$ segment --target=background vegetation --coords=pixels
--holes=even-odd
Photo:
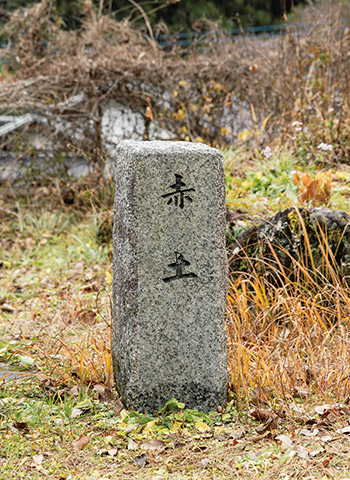
[[[276,272],[284,285],[273,285],[256,272],[231,278],[227,307],[227,331],[229,346],[230,404],[209,415],[190,410],[174,399],[160,412],[128,412],[119,404],[113,386],[110,351],[111,291],[111,249],[110,242],[113,184],[102,172],[109,154],[101,134],[101,112],[107,102],[115,99],[144,118],[144,139],[151,138],[158,125],[175,140],[200,141],[222,148],[225,158],[228,219],[227,233],[230,244],[244,229],[285,208],[324,206],[349,211],[350,91],[348,5],[321,3],[303,10],[303,20],[312,20],[311,28],[293,30],[286,20],[286,35],[273,39],[231,38],[212,30],[203,43],[185,51],[176,47],[165,50],[143,36],[148,26],[133,30],[129,22],[118,22],[86,2],[83,18],[76,31],[68,31],[48,1],[25,10],[13,13],[4,33],[12,42],[5,50],[11,61],[1,67],[0,80],[0,110],[5,113],[39,113],[47,119],[41,130],[54,141],[54,162],[59,163],[69,153],[78,152],[99,166],[89,177],[74,179],[41,171],[36,163],[39,154],[46,155],[47,164],[52,153],[33,146],[24,131],[9,136],[1,143],[1,153],[17,159],[34,158],[33,170],[0,185],[0,360],[8,366],[32,376],[21,383],[0,385],[1,478],[60,479],[150,478],[155,479],[271,478],[344,479],[349,477],[350,311],[349,289],[336,267],[326,235],[319,234],[318,250],[324,254],[323,271],[315,271],[302,250],[293,263],[299,281],[291,281],[282,270]],[[70,136],[55,129],[57,119],[69,122]],[[82,141],[73,134],[83,124]],[[233,109],[234,117],[227,116],[228,109]]]
[[[279,2],[259,0],[244,1],[240,0],[226,0],[219,2],[200,0],[155,0],[151,1],[137,2],[146,13],[151,23],[155,28],[159,23],[173,31],[184,31],[194,29],[202,29],[207,20],[217,22],[223,26],[228,27],[266,25],[279,22],[282,14],[290,11],[292,2],[288,0]],[[106,0],[102,2],[95,0],[96,8],[101,4],[103,13],[112,15],[117,21],[127,18],[139,25],[143,22],[142,15],[134,3],[127,0]],[[68,28],[78,28],[81,23],[84,0],[55,0],[54,5],[57,12],[64,20],[64,25]],[[4,20],[9,13],[17,8],[31,5],[36,0],[0,0],[0,11]],[[297,0],[293,2],[295,6],[305,1]]]

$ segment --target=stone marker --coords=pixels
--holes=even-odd
[[[113,336],[112,347],[114,370],[117,389],[124,404],[137,410],[151,412],[162,407],[172,397],[186,404],[186,408],[197,408],[204,411],[215,410],[216,405],[223,405],[226,401],[228,381],[224,316],[227,286],[227,261],[225,245],[225,191],[223,157],[218,151],[204,145],[184,142],[138,142],[124,141],[118,147],[114,170],[116,189],[114,217],[113,307]]]

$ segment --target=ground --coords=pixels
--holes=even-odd
[[[64,201],[61,182],[45,179],[30,187],[2,185],[0,200],[1,229],[0,262],[0,360],[7,367],[31,376],[2,382],[0,392],[0,479],[151,479],[336,479],[350,478],[349,456],[350,452],[349,341],[349,317],[343,304],[338,325],[329,328],[315,323],[311,326],[273,324],[269,315],[277,309],[268,297],[261,309],[266,321],[261,331],[243,307],[239,317],[231,316],[232,302],[228,305],[228,319],[240,320],[241,332],[231,333],[231,400],[226,409],[208,414],[188,410],[176,399],[160,412],[129,412],[122,408],[114,391],[110,358],[111,282],[110,245],[98,235],[99,229],[112,210],[113,192],[109,183],[73,184],[73,203]],[[245,153],[247,167],[243,175],[240,166],[240,152],[226,152],[227,205],[229,209],[248,216],[249,222],[298,203],[298,188],[292,177],[294,168],[306,169],[286,151],[267,162]],[[348,208],[348,173],[334,169],[330,202],[334,208]],[[289,351],[296,366],[289,375],[278,377],[278,372],[289,359]],[[230,295],[236,305],[243,292],[232,289]],[[232,225],[236,236],[245,225],[241,220]],[[268,350],[264,331],[269,329],[272,348]],[[299,296],[303,312],[309,310]],[[241,358],[241,369],[232,361]],[[300,317],[300,322],[310,321],[307,317]],[[255,341],[248,334],[255,331]],[[288,308],[280,300],[279,307]]]

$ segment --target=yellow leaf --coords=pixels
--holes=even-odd
[[[229,135],[231,133],[231,129],[228,127],[222,127],[220,130],[220,135],[222,136]]]
[[[198,421],[195,423],[195,427],[200,433],[204,433],[210,431],[211,431],[211,429],[207,424],[202,421]]]
[[[105,273],[106,276],[107,284],[110,285],[112,284],[112,275],[107,269]]]
[[[183,80],[182,80],[177,83],[181,86],[187,85],[187,82]]]
[[[253,182],[251,181],[245,180],[247,181],[243,181],[241,185],[244,190],[248,190],[249,189],[253,186]]]
[[[145,117],[151,119],[149,120],[153,122],[154,118],[153,119],[153,114],[151,109],[150,106],[147,106],[146,110]]]
[[[257,123],[257,119],[254,106],[252,105],[254,104],[250,104],[252,114],[254,122]]]
[[[128,415],[128,411],[124,409],[122,410],[121,410],[120,414],[119,414],[122,420],[124,420]]]
[[[225,87],[219,83],[214,81],[212,81],[212,87],[216,92],[220,92],[225,89]]]
[[[248,138],[253,136],[253,132],[247,128],[239,133],[237,137],[239,142],[245,142]]]
[[[267,124],[269,120],[272,116],[274,114],[270,113],[264,120],[262,124],[261,131],[262,132],[264,131]]]
[[[144,429],[144,431],[152,430],[155,425],[157,424],[158,420],[159,419],[156,419],[152,421],[147,423]]]
[[[181,121],[185,119],[186,115],[184,110],[180,108],[178,111],[173,113],[173,116],[176,120]]]
[[[176,97],[178,96],[178,91],[176,90],[173,91],[173,96]]]

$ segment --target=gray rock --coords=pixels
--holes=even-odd
[[[113,293],[114,301],[112,354],[117,389],[125,405],[140,410],[153,411],[162,407],[172,396],[189,407],[207,411],[225,403],[228,383],[226,343],[224,316],[227,287],[227,258],[225,248],[225,194],[223,157],[218,151],[204,145],[184,142],[127,142],[119,144],[115,164],[115,180],[116,188],[113,242]]]
[[[349,283],[350,273],[350,217],[346,212],[333,210],[328,208],[291,208],[280,212],[259,225],[249,228],[239,236],[232,250],[232,255],[230,259],[230,271],[233,279],[241,275],[258,274],[267,278],[270,283],[279,284],[285,282],[286,275],[292,282],[300,282],[300,266],[311,272],[314,279],[318,281],[326,281],[330,276],[329,264],[340,281]]]

